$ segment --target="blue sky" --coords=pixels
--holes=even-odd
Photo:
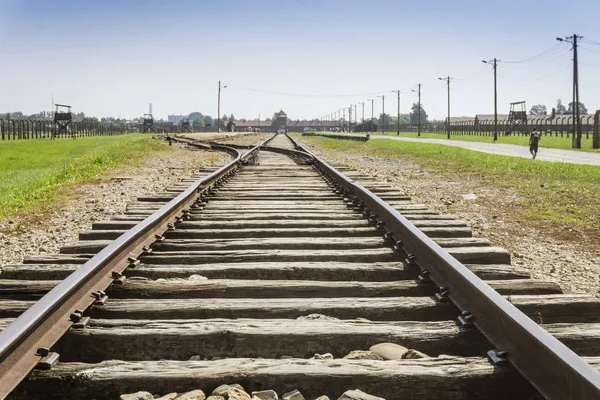
[[[291,118],[317,118],[381,94],[386,95],[386,112],[396,113],[397,102],[392,90],[402,89],[401,108],[406,112],[417,97],[411,90],[418,82],[423,84],[422,103],[432,118],[446,117],[446,86],[438,77],[449,76],[457,78],[451,82],[452,116],[493,113],[493,84],[491,67],[482,63],[481,59],[501,58],[498,68],[499,112],[507,113],[510,101],[526,100],[529,106],[540,103],[552,108],[559,97],[567,104],[571,98],[572,56],[569,45],[557,42],[555,37],[576,34],[585,36],[580,48],[580,99],[591,111],[600,108],[600,23],[600,2],[596,0],[574,1],[503,0],[473,1],[354,1],[269,0],[251,1],[134,1],[0,0],[0,74],[3,78],[0,112],[20,110],[29,113],[50,109],[52,97],[90,115],[134,118],[146,112],[150,101],[157,117],[198,111],[216,116],[218,80],[230,85],[222,92],[222,112],[244,118],[266,117],[283,108]],[[381,99],[376,99],[375,114],[381,112]],[[528,61],[508,63],[539,55]]]

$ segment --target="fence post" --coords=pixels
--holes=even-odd
[[[600,110],[597,110],[594,116],[594,120],[593,139],[593,148],[596,149],[600,149]]]

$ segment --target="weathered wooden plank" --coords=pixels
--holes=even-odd
[[[367,219],[351,219],[349,220],[257,220],[209,221],[201,220],[180,222],[177,226],[178,229],[221,229],[225,228],[230,229],[267,228],[298,228],[329,227],[362,227],[373,226]],[[134,221],[101,221],[92,223],[92,230],[109,230],[130,229],[138,223]]]
[[[355,249],[333,250],[324,249],[298,250],[274,250],[270,249],[258,250],[227,250],[171,252],[154,252],[141,258],[142,262],[156,264],[178,264],[201,263],[230,262],[273,261],[285,262],[304,261],[319,261],[324,262],[328,261],[369,262],[395,261],[400,260],[399,255],[389,248],[374,248],[370,249]]]
[[[410,270],[405,271],[399,262],[386,263],[300,262],[274,263],[270,261],[259,263],[226,263],[191,265],[159,265],[143,264],[134,269],[127,270],[126,275],[144,277],[153,279],[166,278],[186,278],[192,275],[199,275],[216,279],[301,279],[375,281],[389,281],[416,278],[417,271]],[[0,276],[6,279],[47,280],[63,279],[78,268],[77,264],[17,264],[2,267]],[[524,268],[507,265],[488,265],[466,264],[468,268],[482,279],[490,280],[501,279],[526,279],[530,277],[529,271]]]
[[[29,300],[20,300],[4,299],[0,299],[0,318],[16,318],[35,303],[35,301]]]
[[[58,284],[61,281],[55,280],[24,280],[4,279],[0,279],[0,298],[4,299],[25,300],[35,300],[40,298]]]
[[[212,201],[235,202],[247,202],[264,201],[268,202],[279,201],[288,201],[293,202],[300,201],[304,202],[308,201],[315,202],[319,202],[332,201],[341,202],[342,198],[338,195],[333,194],[317,196],[305,194],[306,195],[288,195],[281,193],[274,193],[273,194],[260,196],[256,195],[253,196],[237,195],[226,196],[222,194],[218,193],[212,197]],[[412,199],[408,196],[404,195],[387,194],[383,195],[387,200],[394,201],[408,201]]]
[[[333,316],[342,319],[354,319],[359,317],[381,321],[398,320],[430,321],[455,319],[459,312],[451,303],[436,303],[431,297],[342,298],[282,299],[171,299],[112,299],[104,306],[94,306],[88,311],[89,315],[98,318],[130,318],[134,319],[155,318],[162,319],[203,318],[295,318],[305,315],[317,313]],[[509,296],[510,301],[527,315],[544,323],[587,322],[597,321],[600,316],[600,300],[587,295],[519,295]]]
[[[377,248],[375,249],[344,249],[340,250],[318,249],[304,250],[269,249],[253,250],[249,249],[241,250],[218,250],[154,252],[141,258],[144,262],[153,264],[168,263],[184,264],[195,263],[222,262],[278,261],[284,262],[303,261],[350,261],[361,262],[390,261],[399,260],[399,256],[390,248]],[[510,264],[510,256],[504,249],[495,247],[451,247],[446,250],[458,260],[464,263],[491,264]]]
[[[419,350],[433,357],[443,354],[459,354],[463,356],[476,356],[484,353],[492,347],[477,330],[460,328],[454,321],[424,322],[407,321],[390,322],[344,320],[251,319],[167,320],[121,320],[91,319],[86,329],[71,329],[64,338],[53,347],[53,351],[60,353],[62,361],[98,362],[108,359],[136,361],[168,359],[173,360],[187,360],[194,355],[204,358],[244,357],[277,358],[284,356],[310,358],[316,353],[330,353],[340,359],[353,350],[366,350],[375,343],[391,342]]]
[[[174,279],[157,281],[144,278],[130,278],[122,285],[112,285],[109,296],[116,298],[203,298],[207,297],[244,298],[316,297],[320,298],[333,297],[370,297],[433,296],[439,289],[434,285],[425,285],[406,280],[400,281],[376,282],[341,281],[297,280],[254,280],[220,279],[200,280]],[[528,279],[524,280],[497,280],[487,282],[492,288],[505,295],[544,294],[557,294],[562,292],[558,284],[546,281]],[[40,282],[38,281],[16,281],[22,284],[17,289],[0,279],[0,294],[5,293],[22,294],[27,282]],[[51,287],[59,281],[50,281]]]
[[[323,228],[288,228],[272,229],[268,228],[254,229],[217,229],[187,230],[177,229],[168,233],[169,238],[187,239],[188,238],[238,238],[271,237],[304,237],[308,236],[319,237],[356,237],[381,236],[381,232],[372,227],[354,228],[333,228],[325,227]]]
[[[181,229],[220,229],[224,228],[233,229],[264,228],[305,228],[329,226],[330,227],[353,227],[374,226],[366,219],[358,220],[259,220],[217,221],[204,220],[188,221],[180,223],[178,227]],[[467,227],[466,222],[457,220],[445,220],[441,221],[435,220],[414,220],[410,222],[418,228],[425,227]],[[127,222],[120,221],[116,221],[105,227],[98,227],[97,229],[119,229],[119,226],[127,226]],[[129,223],[130,227],[135,224]]]
[[[441,238],[445,238],[472,237],[472,232],[470,228],[466,227],[452,227],[448,228],[442,227],[422,227],[418,229],[430,237]]]
[[[232,250],[240,250],[247,249],[251,250],[266,249],[351,249],[372,248],[389,247],[390,243],[385,241],[383,237],[349,238],[340,237],[334,238],[304,237],[297,238],[281,238],[209,239],[189,240],[171,239],[167,241],[154,243],[151,248],[156,251]],[[109,244],[110,240],[102,240],[98,241],[83,241],[61,247],[61,254],[90,253],[97,252]],[[457,246],[461,245],[460,239],[452,239],[448,242]],[[473,245],[469,241],[462,245]]]
[[[210,214],[203,214],[201,211],[190,213],[189,218],[190,221],[199,220],[225,221],[248,220],[262,220],[281,219],[292,220],[296,219],[307,220],[313,219],[320,220],[361,220],[365,218],[361,215],[352,213],[344,214],[337,213],[333,214],[293,213],[246,213],[242,214],[234,213],[226,213],[220,214],[216,213]],[[140,221],[144,218],[142,215],[128,214],[122,214],[124,215],[114,216],[112,220],[129,221]],[[438,219],[436,215],[419,215],[420,219]]]
[[[104,398],[117,398],[120,394],[144,390],[163,395],[174,391],[181,392],[201,388],[207,393],[223,383],[242,382],[246,390],[250,391],[268,388],[283,393],[294,388],[300,390],[307,398],[315,398],[324,394],[334,399],[349,389],[359,389],[367,393],[389,399],[430,400],[434,398],[443,398],[449,400],[466,400],[474,397],[491,400],[535,398],[537,392],[513,369],[492,366],[486,358],[461,358],[448,357],[414,360],[384,361],[362,360],[317,360],[289,359],[285,360],[236,358],[213,361],[153,361],[139,362],[109,361],[96,364],[70,363],[60,363],[49,371],[35,371],[21,386],[16,394],[17,398],[75,399],[94,398],[101,392]]]
[[[23,263],[26,264],[83,264],[87,262],[92,256],[91,254],[75,254],[71,255],[55,254],[44,254],[42,255],[35,255],[29,256],[24,258]]]

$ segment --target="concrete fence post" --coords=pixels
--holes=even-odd
[[[600,149],[600,110],[597,110],[594,116],[593,141],[593,145],[592,145],[594,149]]]

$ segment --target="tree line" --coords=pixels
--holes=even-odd
[[[574,102],[569,102],[567,106],[563,104],[561,99],[557,99],[557,104],[555,108],[555,115],[572,115],[574,107]],[[532,106],[529,113],[533,115],[548,115],[548,111],[545,105],[537,104]],[[578,102],[579,110],[580,115],[588,115],[588,110],[582,102]]]

